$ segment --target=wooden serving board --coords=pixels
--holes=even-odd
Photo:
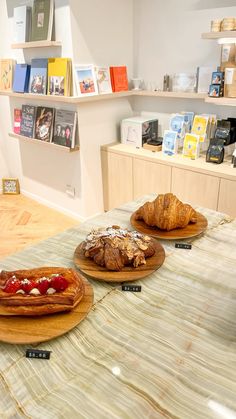
[[[90,258],[85,257],[81,249],[81,244],[77,247],[74,253],[74,262],[76,267],[83,273],[94,279],[99,281],[112,282],[123,282],[134,281],[146,277],[152,273],[160,267],[163,263],[165,259],[165,253],[164,249],[161,244],[156,241],[152,239],[155,247],[155,254],[151,257],[146,259],[146,265],[141,265],[136,268],[130,266],[126,266],[120,271],[110,271],[103,267],[98,265]]]
[[[8,316],[0,315],[0,341],[15,344],[36,344],[53,339],[64,334],[72,329],[80,323],[88,314],[93,304],[93,289],[90,283],[85,278],[81,276],[85,289],[85,293],[83,298],[73,310],[67,312],[63,312],[41,316],[30,317],[28,316]]]
[[[143,220],[135,220],[135,211],[130,218],[131,225],[134,229],[144,234],[149,235],[155,238],[159,239],[170,240],[174,240],[185,239],[197,236],[203,232],[207,227],[208,223],[206,217],[201,214],[197,211],[197,223],[188,224],[185,228],[168,231],[161,230],[156,227],[152,227],[147,225]]]

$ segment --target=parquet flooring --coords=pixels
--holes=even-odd
[[[45,206],[38,203],[20,194],[18,195],[0,195],[0,259],[1,259],[20,250],[25,247],[45,239],[71,227],[79,224],[78,220],[73,219]]]

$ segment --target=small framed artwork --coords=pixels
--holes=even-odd
[[[212,80],[211,84],[214,84],[221,85],[221,84],[223,80],[223,72],[213,72],[212,75]]]
[[[209,96],[212,97],[220,97],[220,90],[221,86],[219,85],[210,85]]]
[[[19,194],[20,192],[19,180],[16,178],[3,178],[2,181],[2,188],[3,194]]]
[[[112,88],[111,84],[109,67],[96,67],[95,69],[97,80],[98,90],[99,94],[112,93]]]
[[[98,94],[98,91],[96,75],[94,65],[75,65],[74,71],[75,75],[75,79],[77,91],[78,96],[89,96]]]

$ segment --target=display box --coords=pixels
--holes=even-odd
[[[226,68],[225,71],[225,77],[224,92],[224,96],[227,97],[236,97],[236,68]]]
[[[139,148],[143,146],[144,143],[148,143],[150,141],[154,142],[158,140],[158,119],[155,118],[147,119],[147,117],[137,116],[122,120],[121,125],[121,142],[124,144],[129,144]]]

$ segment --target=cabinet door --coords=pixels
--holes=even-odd
[[[133,171],[134,193],[134,199],[146,194],[151,193],[165,193],[170,192],[171,182],[171,167],[165,165],[147,161],[136,158],[134,158],[133,163]]]
[[[216,210],[217,206],[219,186],[220,181],[219,178],[209,175],[194,172],[187,170],[176,168],[172,168],[172,180],[171,191],[181,200],[188,203],[205,207]]]
[[[104,201],[104,209],[109,210],[119,206],[124,203],[133,200],[132,168],[132,157],[120,155],[113,153],[102,151],[102,167],[103,179]]]
[[[225,179],[221,179],[218,206],[218,211],[225,213],[233,217],[236,217],[236,181],[227,180]]]

